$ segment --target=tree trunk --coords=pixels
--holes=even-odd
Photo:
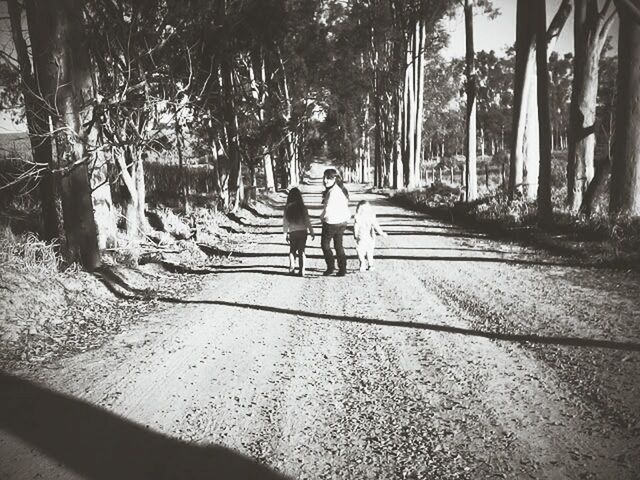
[[[26,2],[27,15],[30,31],[33,61],[33,69],[26,42],[22,33],[22,10],[16,0],[8,0],[8,10],[11,26],[12,36],[20,69],[22,94],[24,99],[26,117],[33,159],[40,171],[39,192],[41,207],[42,237],[49,242],[59,237],[61,232],[61,222],[58,214],[54,178],[51,171],[53,166],[52,147],[51,137],[49,129],[49,115],[45,104],[35,92],[42,91],[38,81],[38,72],[43,68],[37,64],[44,61],[43,57],[46,53],[46,39],[42,39],[43,32],[35,26],[39,19],[35,13],[32,0]]]
[[[606,179],[608,178],[611,171],[611,162],[609,158],[604,159],[597,166],[593,179],[589,184],[583,196],[583,200],[579,210],[580,213],[590,218],[596,198],[601,194],[606,184]]]
[[[466,158],[465,199],[468,203],[477,199],[477,179],[476,166],[477,162],[476,133],[476,90],[475,57],[473,31],[473,0],[465,0],[465,27],[466,49],[466,95],[467,99],[466,114],[466,130],[465,153]]]
[[[226,149],[229,161],[228,184],[227,183],[229,199],[228,205],[235,204],[240,171],[240,152],[238,142],[238,136],[237,119],[235,109],[233,81],[233,73],[229,58],[224,58],[221,63],[221,68],[223,95],[223,106],[224,124],[226,133],[227,145]]]
[[[635,217],[640,216],[640,21],[632,13],[630,7],[625,6],[624,2],[618,2],[620,23],[618,47],[618,65],[616,115],[610,193],[610,214],[615,215],[621,215]]]
[[[91,118],[91,103],[93,99],[93,89],[90,60],[85,45],[81,0],[62,0],[53,5],[44,0],[33,4],[37,6],[34,10],[41,20],[37,24],[48,26],[48,43],[50,54],[46,78],[51,80],[44,90],[51,104],[57,107],[53,120],[56,132],[57,167],[61,173],[60,185],[62,202],[66,254],[69,261],[79,261],[89,271],[96,269],[100,264],[96,226],[94,218],[88,167],[90,152],[86,149],[87,135],[84,126]]]
[[[523,193],[529,200],[535,199],[537,195],[540,157],[539,146],[538,103],[537,99],[538,95],[536,56],[535,31],[531,22],[536,9],[535,2],[518,0],[516,40],[516,79],[514,97],[514,118],[513,131],[514,138],[511,148],[511,157],[509,183],[509,193],[512,198],[516,191]],[[563,0],[546,32],[547,51],[552,49],[571,11],[571,0]]]
[[[415,67],[413,59],[415,52],[415,46],[414,42],[415,36],[415,31],[408,31],[407,35],[405,51],[404,77],[402,82],[403,88],[403,118],[401,132],[401,152],[402,174],[399,184],[403,187],[407,187],[411,181],[409,179],[412,172],[411,168],[413,160],[412,156],[414,153],[414,131],[415,125],[413,121],[415,114],[415,107],[413,74]]]
[[[582,197],[594,175],[595,128],[599,69],[599,62],[611,22],[604,20],[604,13],[599,12],[597,0],[576,0],[574,28],[575,47],[569,130],[569,147],[567,168],[568,206],[574,212],[578,211],[582,202]]]
[[[536,57],[535,59],[535,48],[532,57],[529,57],[532,63],[527,71],[531,72],[531,79],[526,95],[527,99],[526,108],[526,114],[524,135],[522,148],[523,150],[522,193],[526,199],[532,201],[536,199],[539,179],[540,159],[540,153],[538,95]]]
[[[423,154],[423,128],[424,106],[425,55],[426,45],[426,25],[423,19],[418,24],[417,32],[418,36],[418,49],[416,71],[417,108],[415,120],[416,126],[415,146],[414,169],[414,180],[413,187],[422,187],[421,167]]]
[[[115,247],[117,243],[117,216],[112,197],[108,166],[108,161],[103,151],[99,150],[98,146],[102,143],[101,132],[101,126],[96,118],[90,129],[87,137],[88,141],[87,145],[93,153],[93,163],[90,180],[91,184],[93,209],[97,232],[98,242],[98,248],[102,250]]]
[[[512,199],[517,192],[522,192],[524,153],[523,147],[527,110],[527,94],[533,81],[530,57],[534,54],[535,36],[532,19],[535,14],[535,4],[529,0],[518,0],[517,7],[516,32],[516,42],[515,46],[516,54],[514,94],[513,121],[511,155],[509,181],[509,195]]]
[[[122,151],[117,153],[116,156],[122,181],[124,185],[121,184],[121,192],[122,202],[124,206],[125,230],[130,241],[134,241],[139,237],[140,231],[140,222],[138,204],[139,196],[137,191],[138,179],[138,169],[136,159],[136,155],[131,151],[131,147],[126,146]]]
[[[399,90],[397,94],[395,113],[395,120],[393,123],[393,137],[392,170],[392,189],[399,189],[403,184],[403,174],[402,145],[403,141],[402,137],[403,129],[404,104],[402,94]]]
[[[539,222],[548,223],[552,221],[551,184],[551,151],[550,128],[549,83],[546,24],[546,15],[545,0],[541,0],[536,11],[537,78],[538,96],[540,154],[540,169],[537,201]]]
[[[174,131],[176,139],[176,147],[179,163],[181,192],[180,192],[185,213],[189,213],[189,186],[188,169],[184,164],[182,145],[182,130],[180,125],[177,107],[174,106]]]
[[[234,98],[235,98],[233,71],[231,63],[230,53],[224,50],[222,56],[220,63],[220,71],[222,90],[222,107],[227,145],[226,151],[229,162],[229,172],[227,184],[228,190],[228,198],[225,202],[227,206],[237,204],[238,188],[240,180],[240,166],[241,162],[239,144],[237,120]],[[217,0],[216,7],[218,17],[221,24],[226,23],[226,0]]]
[[[252,94],[254,99],[258,105],[257,119],[261,127],[264,127],[266,116],[265,104],[266,100],[266,90],[264,86],[266,82],[266,67],[261,48],[258,52],[254,52],[252,59],[252,66],[249,70]],[[265,183],[265,188],[267,192],[275,192],[275,183],[274,172],[271,155],[267,146],[263,146],[262,157],[262,161]],[[260,85],[257,84],[256,78],[260,80]]]

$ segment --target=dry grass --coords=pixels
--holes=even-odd
[[[592,215],[587,217],[569,211],[564,202],[566,189],[554,188],[553,195],[554,211],[552,224],[543,226],[538,223],[536,203],[520,197],[510,201],[507,194],[501,190],[491,196],[487,196],[470,205],[454,201],[456,189],[448,186],[432,186],[425,189],[397,193],[393,198],[403,205],[431,213],[443,219],[460,221],[484,228],[488,231],[520,239],[530,238],[536,244],[562,252],[577,254],[596,262],[612,262],[617,265],[636,265],[639,259],[640,245],[640,219],[625,217],[611,218],[607,213],[606,199],[600,199]]]
[[[61,264],[61,259],[57,251],[57,245],[39,240],[32,232],[16,236],[7,225],[0,229],[0,265],[9,264],[15,267],[23,269],[29,272],[48,273],[52,273],[57,272]]]

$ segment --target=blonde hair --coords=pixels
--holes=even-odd
[[[356,220],[364,223],[365,222],[369,223],[373,222],[374,217],[374,213],[370,203],[367,201],[360,201],[356,208],[355,216]]]

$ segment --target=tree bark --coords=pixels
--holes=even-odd
[[[12,35],[20,70],[21,80],[21,89],[25,104],[25,110],[31,148],[34,162],[40,169],[39,193],[41,208],[42,237],[49,242],[60,237],[61,224],[57,209],[55,182],[51,171],[53,164],[51,136],[49,130],[49,116],[45,102],[40,93],[41,89],[38,79],[38,66],[35,62],[42,62],[42,57],[45,52],[44,47],[45,43],[41,37],[42,32],[33,25],[38,19],[33,9],[33,0],[28,0],[26,4],[28,23],[31,28],[30,33],[32,49],[33,66],[22,31],[22,10],[18,4],[17,0],[8,0],[8,11],[10,19]]]
[[[82,12],[82,2],[78,0],[61,0],[54,5],[47,1],[34,2],[35,10],[42,21],[38,25],[50,25],[48,40],[50,50],[47,79],[55,79],[57,83],[49,82],[46,89],[50,104],[57,107],[52,116],[56,133],[57,167],[61,173],[60,185],[62,202],[66,255],[69,261],[77,261],[90,272],[100,265],[96,226],[94,218],[88,167],[90,154],[85,147],[87,133],[83,125],[91,118],[93,91],[90,60],[87,52]]]
[[[182,130],[179,121],[178,110],[176,106],[174,106],[174,131],[176,139],[176,148],[178,156],[180,173],[181,195],[185,213],[189,213],[189,184],[188,169],[184,164],[182,145]]]
[[[616,112],[610,193],[610,214],[635,217],[640,216],[640,20],[636,16],[633,7],[640,10],[637,0],[630,7],[624,2],[617,2],[620,21],[618,49],[618,66]]]
[[[535,14],[535,2],[518,0],[516,40],[516,79],[514,97],[514,116],[513,133],[514,137],[511,148],[511,155],[509,185],[509,192],[511,199],[516,192],[521,192],[528,200],[534,200],[537,196],[540,157],[539,146],[538,104],[536,45],[534,38],[535,33],[531,20]],[[547,52],[552,49],[571,11],[571,0],[563,0],[546,32],[547,44]]]
[[[535,12],[535,5],[529,0],[518,0],[517,7],[516,30],[516,41],[515,45],[516,55],[514,91],[513,126],[512,133],[513,137],[511,149],[509,180],[509,195],[512,199],[518,192],[522,192],[524,153],[523,147],[525,127],[527,94],[532,80],[531,63],[529,58],[534,50],[535,42],[535,36],[532,24],[532,19]]]
[[[468,203],[477,199],[477,176],[476,169],[477,161],[476,157],[477,153],[476,138],[476,107],[477,109],[476,94],[475,57],[473,31],[473,0],[465,0],[465,4],[464,8],[465,18],[466,58],[466,95],[467,99],[466,112],[466,130],[465,153],[466,160],[465,164],[466,168],[465,189],[465,199]]]
[[[416,75],[417,83],[416,87],[417,91],[417,109],[415,121],[416,123],[416,130],[414,168],[414,187],[420,187],[423,185],[421,173],[421,168],[423,153],[423,128],[424,106],[425,61],[426,37],[426,25],[424,20],[421,20],[418,25],[418,62],[416,70]]]
[[[540,0],[536,13],[536,22],[537,74],[540,148],[540,170],[538,186],[538,197],[537,201],[539,222],[548,223],[552,221],[551,184],[551,155],[549,89],[549,81],[546,26],[546,15],[545,0]]]
[[[580,213],[590,218],[596,198],[601,194],[606,184],[606,179],[608,178],[611,171],[611,162],[608,157],[597,165],[593,179],[589,184],[583,196],[582,203],[579,210]]]
[[[235,205],[239,202],[237,200],[238,194],[238,186],[241,181],[240,174],[240,163],[241,165],[237,121],[234,100],[235,96],[232,63],[228,47],[222,51],[220,65],[220,70],[222,90],[222,107],[227,144],[227,154],[229,162],[228,191],[228,197],[225,201],[226,206]],[[225,24],[227,16],[226,10],[227,0],[217,0],[216,7],[218,17],[221,24]]]
[[[599,61],[608,33],[611,21],[605,19],[606,11],[599,12],[597,0],[576,0],[574,28],[575,47],[569,130],[569,147],[567,168],[568,206],[574,212],[578,211],[582,202],[582,197],[594,175],[595,128],[599,69]],[[605,8],[610,4],[606,3]]]
[[[263,128],[266,117],[265,101],[266,103],[266,90],[264,87],[266,80],[265,62],[263,57],[262,48],[254,52],[252,60],[252,67],[249,71],[250,76],[250,80],[252,84],[252,94],[258,105],[257,120]],[[274,172],[271,155],[268,148],[264,145],[262,155],[262,164],[265,182],[265,188],[267,192],[275,192],[275,183]],[[259,85],[256,78],[260,81]]]
[[[402,138],[403,128],[404,104],[402,96],[402,91],[398,89],[395,109],[394,113],[395,117],[393,124],[393,134],[392,175],[391,186],[394,190],[400,188],[403,184],[404,175],[403,174],[402,145],[403,141]]]
[[[98,248],[102,250],[116,246],[117,242],[117,215],[113,204],[107,159],[103,152],[98,150],[98,146],[101,142],[101,133],[100,126],[97,119],[95,119],[88,134],[88,146],[94,152],[92,155],[92,165],[90,178],[92,193],[92,200],[98,240]]]

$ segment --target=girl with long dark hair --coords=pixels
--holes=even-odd
[[[343,245],[343,238],[348,222],[351,218],[348,202],[349,200],[349,194],[342,181],[341,177],[335,169],[331,168],[325,170],[323,178],[325,189],[323,196],[323,210],[321,215],[322,227],[321,245],[327,267],[324,273],[325,276],[331,275],[335,270],[334,256],[331,246],[332,240],[336,252],[338,271],[337,275],[342,276],[346,275],[346,269],[347,265],[346,256]]]
[[[293,187],[288,194],[283,216],[283,229],[286,241],[290,244],[289,259],[289,274],[295,274],[295,259],[298,258],[299,271],[298,276],[305,276],[305,251],[308,231],[312,239],[316,238],[311,224],[307,208],[305,204],[300,189]]]

